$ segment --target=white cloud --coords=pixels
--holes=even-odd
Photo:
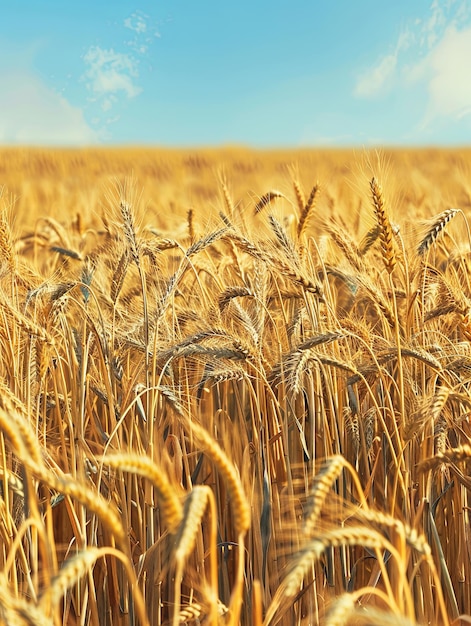
[[[107,114],[107,120],[100,123],[104,128],[105,134],[107,127],[117,119],[115,112],[123,102],[137,97],[142,91],[139,81],[141,68],[140,64],[147,54],[154,39],[159,36],[152,24],[148,15],[137,10],[124,20],[124,27],[132,32],[131,38],[122,42],[128,49],[127,53],[113,48],[103,48],[97,45],[90,46],[83,58],[85,66],[81,79],[85,84],[89,94],[88,102],[98,106],[102,110],[98,118],[104,120],[103,113]]]
[[[87,123],[80,108],[74,106],[63,96],[46,86],[37,76],[26,70],[0,72],[0,82],[2,89],[0,100],[0,142],[4,144],[59,145],[84,145],[96,143],[100,140],[98,135]]]
[[[469,61],[471,57],[471,8],[469,0],[433,0],[428,15],[418,18],[404,29],[398,39],[394,52],[383,56],[370,68],[358,75],[354,89],[354,95],[363,98],[372,98],[388,90],[395,90],[397,94],[409,97],[412,86],[421,91],[425,105],[421,121],[419,125],[422,130],[430,126],[435,120],[450,121],[462,120],[471,114],[471,71]]]
[[[436,117],[448,117],[459,119],[470,114],[471,110],[471,71],[469,63],[471,56],[471,26],[459,32],[453,25],[445,33],[443,37],[430,53],[423,65],[422,71],[429,73],[428,83],[429,103],[425,123],[429,122]]]
[[[103,49],[98,46],[91,46],[84,57],[87,68],[84,75],[89,91],[93,94],[92,99],[100,102],[103,110],[108,111],[118,99],[118,93],[128,98],[135,98],[142,90],[136,83],[138,76],[138,63],[131,55],[117,52],[112,49]]]
[[[380,58],[373,66],[362,72],[358,75],[354,91],[354,95],[358,97],[371,98],[386,92],[392,89],[397,72],[398,60],[401,54],[411,46],[413,42],[411,31],[405,30],[399,36],[394,52],[388,54]]]

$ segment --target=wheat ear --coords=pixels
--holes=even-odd
[[[390,274],[396,265],[396,256],[393,243],[393,234],[391,225],[385,208],[382,190],[382,188],[373,176],[370,186],[375,214],[380,231],[379,235],[381,246],[383,263]]]
[[[306,202],[304,193],[300,183],[298,179],[293,177],[293,181],[292,181],[298,207],[298,208],[301,213],[304,209]]]
[[[66,592],[84,576],[89,572],[98,558],[107,552],[99,548],[89,547],[79,552],[74,556],[68,559],[61,568],[57,575],[53,578],[50,585],[41,595],[39,599],[39,603],[47,613],[49,608],[53,609],[58,606],[60,601]]]
[[[129,263],[129,252],[127,247],[122,254],[114,270],[112,275],[110,293],[110,297],[113,303],[116,304],[119,295],[123,286],[127,270]]]
[[[203,516],[207,506],[210,488],[206,485],[195,485],[185,501],[182,523],[179,528],[179,531],[176,537],[175,559],[183,564],[187,556],[193,549]]]
[[[58,476],[44,467],[32,463],[31,468],[32,472],[52,489],[81,503],[87,510],[96,515],[111,532],[121,546],[126,546],[126,536],[120,519],[115,507],[96,491],[84,484],[78,482],[71,476],[63,474]]]
[[[180,616],[181,584],[185,562],[187,557],[193,550],[196,540],[197,535],[201,527],[202,519],[206,509],[211,492],[210,487],[205,485],[195,485],[187,498],[185,503],[182,523],[180,525],[176,540],[175,558],[177,565],[175,576],[174,626],[178,625]]]
[[[419,471],[427,471],[436,468],[443,464],[452,464],[464,462],[471,463],[471,445],[465,444],[454,448],[450,448],[438,453],[434,456],[430,457],[419,463]]]
[[[6,411],[0,407],[0,428],[9,439],[17,455],[22,462],[38,465],[42,465],[42,456],[40,447],[33,431],[23,416],[13,411]]]
[[[9,315],[14,319],[20,328],[21,328],[27,333],[36,337],[54,347],[54,338],[42,327],[19,311],[11,304],[8,301],[4,300],[0,301],[0,305],[6,312]]]
[[[308,502],[309,512],[305,520],[304,530],[305,534],[309,535],[314,531],[323,505],[330,491],[333,482],[339,477],[341,472],[345,465],[345,461],[343,456],[337,455],[327,459],[322,465],[319,471],[316,475],[312,484]]]
[[[133,259],[137,267],[140,268],[140,253],[135,230],[133,214],[130,206],[127,202],[121,201],[120,206],[121,213],[123,220],[123,225],[125,237],[127,242]]]
[[[343,626],[347,624],[352,613],[355,607],[356,601],[357,600],[355,594],[351,593],[344,593],[331,604],[326,614],[325,622],[325,626]]]
[[[417,626],[416,621],[411,621],[400,613],[396,603],[377,587],[363,587],[355,591],[343,593],[331,603],[326,614],[325,622],[325,626],[339,626],[353,623],[359,626],[360,624],[380,626]],[[373,607],[364,605],[361,601],[357,608],[357,603],[361,598],[366,596],[374,596],[380,599],[388,609],[388,611],[379,610]]]
[[[230,193],[227,185],[227,181],[224,172],[221,172],[219,176],[219,181],[221,185],[223,193],[225,204],[230,216],[234,216],[235,207]]]
[[[444,230],[446,226],[456,215],[459,212],[458,209],[447,209],[436,217],[426,234],[418,246],[418,254],[422,256],[432,245]]]
[[[270,190],[260,198],[256,205],[254,210],[255,214],[259,213],[263,209],[271,203],[274,199],[286,197],[280,191],[276,190]]]
[[[6,217],[6,210],[2,210],[0,213],[0,255],[6,262],[8,269],[12,276],[16,275],[17,268],[16,257],[14,249],[10,226]]]
[[[290,259],[294,264],[298,264],[298,259],[295,247],[284,227],[279,223],[273,215],[269,215],[268,218],[271,228],[273,231],[281,248],[283,249],[288,259]]]
[[[417,622],[399,613],[395,612],[384,611],[376,608],[368,606],[365,610],[365,607],[357,608],[353,611],[352,616],[354,621],[350,622],[358,626],[418,626]]]
[[[32,431],[24,421],[20,419],[15,420],[2,409],[0,413],[0,427],[7,435],[15,448],[15,452],[21,460],[33,473],[37,478],[41,480],[54,490],[64,495],[68,496],[84,505],[88,510],[96,515],[111,531],[121,545],[125,546],[125,534],[118,515],[113,506],[100,495],[87,486],[78,482],[72,476],[58,475],[47,469],[43,464],[39,450],[33,443]]]
[[[264,624],[266,626],[270,623],[282,604],[284,605],[291,600],[300,589],[302,582],[308,571],[328,547],[334,547],[358,545],[374,550],[389,550],[398,558],[397,552],[389,541],[378,532],[363,526],[353,526],[330,530],[308,542],[297,556],[295,561],[289,572],[276,591],[266,613]]]
[[[302,209],[299,219],[297,230],[298,239],[300,239],[305,231],[314,208],[315,204],[320,188],[319,184],[317,182],[312,189],[308,199]]]
[[[0,584],[2,591],[0,595],[0,622],[1,626],[53,626],[53,620],[39,607],[35,603],[28,601],[23,597],[19,597],[10,592],[9,587],[9,582],[5,573],[1,571],[0,578]]]

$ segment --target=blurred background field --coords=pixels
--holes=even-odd
[[[15,232],[32,228],[39,217],[50,216],[65,221],[75,219],[79,213],[84,224],[97,226],[103,211],[107,206],[106,196],[117,182],[134,177],[140,197],[139,205],[149,225],[164,231],[177,229],[189,209],[193,208],[198,221],[205,221],[221,209],[221,174],[225,177],[235,202],[249,210],[260,196],[275,188],[292,199],[292,182],[294,176],[307,188],[319,182],[323,190],[318,202],[318,213],[323,214],[334,209],[355,226],[365,206],[369,212],[369,200],[365,187],[373,171],[388,192],[392,216],[413,219],[420,215],[430,216],[449,206],[458,206],[466,211],[471,205],[471,149],[420,149],[369,151],[348,149],[340,150],[254,150],[230,147],[209,149],[187,149],[113,148],[79,149],[4,148],[0,152],[0,184],[3,188],[3,201],[11,205]]]

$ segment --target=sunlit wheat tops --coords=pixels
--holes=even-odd
[[[471,151],[389,151],[368,171],[387,171],[391,189],[400,189],[392,205],[376,178],[365,179],[350,151],[150,150],[42,150],[0,150],[2,182],[15,197],[15,237],[10,230],[9,206],[0,205],[0,626],[178,626],[240,626],[455,625],[471,616],[469,505],[471,453],[471,256],[468,233],[471,190]],[[447,197],[463,209],[435,209]],[[106,193],[115,174],[125,176]],[[449,223],[460,212],[460,229]],[[321,188],[322,212],[315,210]],[[400,226],[392,227],[393,207]]]

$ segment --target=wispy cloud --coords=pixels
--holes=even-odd
[[[354,91],[354,95],[358,97],[370,98],[382,94],[391,90],[394,84],[397,74],[399,60],[402,53],[410,48],[413,38],[410,32],[406,30],[401,33],[399,37],[394,50],[388,54],[383,56],[371,67],[360,73],[357,79]]]
[[[88,90],[92,93],[91,100],[99,102],[103,111],[109,111],[120,95],[130,99],[135,97],[142,91],[137,83],[138,75],[138,62],[129,54],[117,52],[113,49],[103,49],[98,46],[91,46],[83,58],[87,68],[84,75]]]
[[[147,30],[147,22],[148,16],[140,12],[135,12],[124,20],[124,26],[129,29],[139,34],[145,33]]]
[[[0,82],[2,86],[2,95],[0,99],[0,142],[4,144],[59,145],[85,145],[97,143],[100,139],[99,134],[88,125],[81,109],[71,104],[65,97],[48,87],[35,74],[23,69],[14,71],[0,72]]]
[[[131,48],[136,53],[140,55],[145,55],[148,51],[154,39],[160,37],[160,34],[155,25],[151,20],[150,16],[140,11],[136,11],[123,21],[125,28],[133,32],[134,34],[133,38],[125,42],[127,46]]]
[[[384,56],[375,66],[360,74],[357,80],[354,92],[356,96],[361,97],[370,98],[384,91],[390,83],[396,71],[397,63],[397,53]]]
[[[379,58],[374,65],[360,72],[357,77],[354,89],[354,95],[361,98],[373,98],[382,93],[392,91],[405,96],[412,87],[422,89],[426,103],[422,118],[417,125],[423,130],[439,118],[451,121],[463,119],[471,114],[471,72],[469,64],[471,57],[471,9],[469,1],[451,0],[433,0],[428,15],[419,17],[402,32],[393,51]]]

